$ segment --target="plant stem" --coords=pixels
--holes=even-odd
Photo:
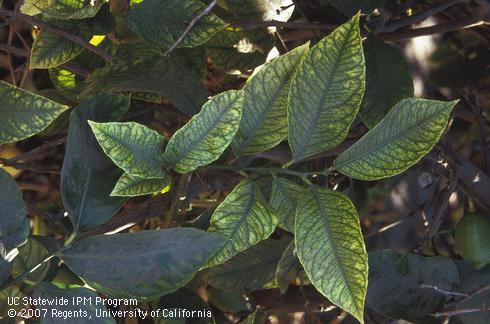
[[[306,176],[326,175],[330,173],[330,170],[317,171],[311,172],[306,172],[296,171],[279,168],[255,167],[246,167],[240,168],[242,167],[230,166],[213,165],[203,168],[206,169],[216,170],[235,171],[254,172],[258,173],[273,174],[285,174],[303,178],[308,177]]]

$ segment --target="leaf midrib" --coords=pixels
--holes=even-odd
[[[333,235],[331,230],[330,223],[328,220],[328,215],[324,207],[323,202],[319,194],[316,190],[312,190],[316,201],[319,207],[319,211],[321,215],[322,223],[327,233],[327,236],[331,244],[332,248],[333,254],[337,262],[340,266],[340,271],[344,282],[347,287],[352,300],[357,309],[357,304],[355,296],[352,290],[348,281],[343,267],[343,263],[341,258],[337,250],[337,244],[333,239]]]
[[[174,152],[175,156],[174,164],[177,164],[184,159],[197,147],[201,144],[214,129],[226,116],[230,109],[232,109],[236,101],[238,100],[239,96],[236,96],[230,104],[225,108],[223,113],[218,115],[220,116],[212,122],[210,127],[206,128],[203,135],[197,136],[193,136],[197,140],[183,141],[189,144],[185,146],[185,150],[178,154]],[[198,116],[205,111],[200,112],[192,118],[196,118],[192,122],[197,124],[198,120]],[[176,152],[180,152],[177,149]],[[187,125],[191,126],[190,124]]]
[[[270,111],[269,109],[274,103],[277,99],[287,83],[290,81],[291,76],[295,70],[295,68],[298,64],[297,62],[294,66],[291,72],[287,73],[287,77],[282,79],[278,88],[274,93],[272,97],[267,102],[264,109],[260,113],[258,118],[259,122],[254,124],[252,128],[248,134],[247,138],[242,142],[238,151],[236,155],[239,157],[243,154],[243,152],[247,147],[251,141],[257,130],[261,126],[266,122],[264,116],[267,116]],[[265,120],[261,123],[260,120]],[[263,71],[266,72],[268,71]]]
[[[342,41],[340,49],[337,53],[342,53],[341,55],[337,55],[336,59],[332,68],[331,73],[332,77],[327,80],[326,89],[322,94],[319,104],[316,109],[314,113],[313,125],[307,129],[307,132],[300,150],[296,155],[295,159],[299,159],[303,158],[303,154],[310,139],[313,133],[313,130],[316,130],[318,123],[319,125],[320,120],[319,120],[322,113],[322,109],[321,109],[324,105],[327,95],[330,91],[334,77],[338,69],[340,64],[341,58],[345,49],[347,45],[347,41],[349,38],[354,28],[354,24],[351,25],[347,34]]]
[[[141,159],[145,161],[150,165],[154,167],[159,170],[158,174],[162,174],[162,170],[158,167],[159,165],[158,161],[155,160],[151,158],[146,153],[149,151],[141,150],[140,150],[138,145],[131,146],[126,144],[127,143],[120,140],[120,139],[112,135],[111,133],[98,129],[98,130],[106,136],[115,141],[125,148],[130,154],[134,155]],[[137,154],[132,154],[132,152],[139,153]],[[155,175],[154,171],[151,175]],[[133,174],[128,172],[128,174],[133,175]],[[134,148],[134,151],[131,149]],[[148,173],[147,171],[145,174]]]
[[[429,115],[428,117],[424,118],[413,125],[413,127],[408,127],[404,129],[397,133],[395,137],[391,137],[373,146],[373,148],[361,156],[355,157],[357,158],[352,158],[340,164],[337,164],[336,167],[338,169],[352,163],[366,158],[366,156],[374,154],[379,150],[379,148],[384,146],[393,141],[397,141],[401,138],[405,137],[405,135],[414,129],[421,127],[432,120],[434,116],[441,112],[436,110],[434,113]],[[381,122],[380,122],[370,131],[373,132],[377,129],[380,128]],[[345,152],[351,151],[353,147],[351,147]],[[355,142],[357,143],[353,145],[355,145],[359,142]],[[360,142],[363,139],[361,138]]]

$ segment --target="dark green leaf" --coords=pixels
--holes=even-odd
[[[69,217],[73,224],[76,231],[85,230],[104,223],[115,214],[126,200],[109,196],[121,173],[105,155],[100,148],[88,124],[88,120],[102,122],[120,119],[129,108],[130,102],[129,98],[124,96],[106,93],[100,93],[87,98],[71,112],[66,152],[61,175],[61,188],[63,203]]]
[[[262,242],[236,255],[232,258],[221,265],[211,269],[205,274],[205,281],[214,287],[225,291],[234,292],[243,292],[261,289],[274,283],[275,273],[278,262],[289,241],[285,240],[274,240],[270,239]]]
[[[355,14],[360,10],[364,13],[369,14],[375,9],[383,5],[387,0],[328,0],[332,5],[348,16],[351,16]]]
[[[103,2],[99,0],[95,1],[77,0],[25,0],[21,8],[21,12],[25,14],[34,16],[40,14],[47,18],[64,19],[80,19],[89,18],[95,16],[102,6]]]
[[[33,270],[36,266],[41,265],[36,270],[28,274],[23,280],[23,282],[29,285],[35,285],[44,279],[50,267],[49,261],[42,263],[49,255],[49,253],[43,245],[35,239],[30,238],[23,246],[19,247],[19,253],[13,261],[12,276],[15,278],[22,276],[28,271]]]
[[[296,207],[301,195],[304,191],[303,187],[289,180],[282,178],[277,178],[273,180],[272,187],[272,193],[269,202],[271,206],[275,209],[279,217],[279,222],[278,226],[290,232],[294,232],[295,216]]]
[[[162,167],[162,147],[165,139],[157,132],[143,125],[133,122],[120,122],[100,123],[88,121],[98,142],[106,154],[110,157],[113,162],[127,173],[134,176],[147,179],[162,179],[167,176]]]
[[[127,197],[138,196],[161,192],[165,191],[170,184],[170,180],[168,176],[162,179],[147,179],[141,178],[124,173],[122,174],[114,188],[111,193],[111,196],[118,196]]]
[[[142,92],[155,93],[162,97],[167,98],[181,111],[190,116],[199,111],[206,98],[206,94],[201,83],[202,76],[179,57],[183,53],[176,50],[169,59],[165,58],[158,49],[141,44],[136,46],[134,43],[132,47],[118,47],[114,59],[114,63],[96,70],[87,78],[86,87],[81,95],[85,96],[91,93],[102,91],[119,92]]]
[[[240,30],[228,28],[219,32],[205,44],[207,52],[216,66],[221,69],[229,73],[240,73],[241,70],[250,70],[264,63],[269,52],[274,47],[274,37],[266,31],[262,30]]]
[[[70,269],[99,291],[114,297],[137,298],[141,300],[151,300],[173,292],[184,286],[194,277],[197,272],[216,252],[225,243],[221,236],[201,231],[191,228],[175,228],[164,230],[151,230],[134,233],[96,236],[78,241],[71,247],[61,253],[61,257]]]
[[[67,304],[53,305],[43,305],[43,309],[47,309],[46,315],[42,319],[42,323],[56,324],[59,323],[64,323],[68,320],[58,314],[63,314],[84,314],[84,317],[70,317],[70,323],[88,323],[90,318],[90,323],[95,323],[114,324],[117,322],[111,317],[100,316],[101,312],[107,311],[107,309],[102,303],[101,297],[95,292],[86,288],[77,286],[68,286],[60,284],[56,284],[45,282],[41,282],[36,288],[33,294],[33,298],[39,298],[45,300],[53,300],[61,298],[69,300]],[[75,302],[77,298],[85,298],[83,302],[79,303]],[[58,316],[53,316],[54,313]]]
[[[490,267],[488,266],[481,269],[477,270],[468,262],[457,260],[456,263],[460,276],[460,285],[458,285],[459,291],[471,294],[480,289],[486,286],[490,283]],[[458,307],[464,309],[480,308],[483,304],[488,306],[488,302],[490,299],[490,290],[486,290],[479,294],[477,294],[461,303]],[[464,324],[482,323],[486,323],[490,322],[490,312],[478,312],[463,314],[459,316]]]
[[[267,203],[264,199],[257,185],[252,180],[242,180],[235,188],[216,209],[211,218],[211,224],[208,230],[210,232],[215,232],[224,236],[227,240],[225,244],[206,266],[209,267],[220,264],[229,259],[238,253],[268,238],[276,228],[278,218],[275,212]]]
[[[135,34],[148,42],[163,48],[168,48],[174,44],[188,26],[189,22],[205,9],[206,5],[196,0],[189,0],[185,1],[177,0],[147,0],[140,4],[136,4],[125,19],[126,24],[132,29]],[[211,13],[200,18],[197,22],[186,35],[178,47],[195,47],[204,43],[214,34],[227,26],[216,14]]]
[[[374,180],[391,176],[401,173],[417,162],[433,148],[446,128],[451,112],[458,101],[447,102],[419,99],[404,99],[397,104],[383,120],[352,146],[340,155],[334,162],[335,169],[351,177],[362,180]]]
[[[365,83],[365,67],[359,27],[359,14],[338,28],[311,48],[308,54],[298,68],[291,84],[288,112],[289,133],[288,137],[293,156],[293,161],[297,161],[336,146],[344,140],[353,121],[356,116],[363,96]]]
[[[183,316],[173,316],[170,318],[160,312],[158,317],[155,318],[155,322],[161,324],[185,324],[191,322],[194,324],[211,324],[215,323],[211,308],[204,302],[200,296],[191,290],[184,288],[182,288],[171,294],[162,297],[156,304],[156,309],[167,309],[169,313],[174,311],[178,314],[182,314]],[[184,309],[193,313],[181,312],[177,311]],[[190,316],[184,315],[185,314],[193,314]]]
[[[409,66],[402,54],[396,47],[386,43],[380,38],[373,35],[369,35],[367,40],[364,44],[364,50],[366,62],[366,88],[359,114],[364,123],[367,127],[372,128],[385,117],[385,116],[397,102],[404,98],[413,97],[414,89]]]
[[[244,103],[240,127],[232,144],[232,147],[237,156],[244,155],[253,155],[274,147],[287,137],[287,107],[288,95],[292,76],[298,65],[302,60],[308,51],[309,43],[294,49],[288,53],[277,58],[270,63],[261,68],[246,84],[244,88]]]
[[[364,304],[367,287],[368,267],[367,255],[356,209],[348,197],[343,194],[327,188],[312,187],[303,194],[296,209],[295,242],[298,256],[308,277],[316,289],[336,305],[352,314],[358,320],[363,323]]]
[[[248,21],[268,21],[272,20],[281,21],[288,21],[294,11],[294,7],[289,0],[250,0],[246,1],[238,0],[225,0],[219,1],[221,5],[231,12],[235,20]]]
[[[17,87],[0,80],[0,114],[2,117],[2,123],[0,123],[0,144],[15,142],[32,136],[40,132],[46,128],[64,111],[69,108],[68,107]]]
[[[380,313],[394,319],[403,319],[417,322],[438,309],[444,302],[446,296],[433,289],[420,287],[424,285],[436,286],[441,289],[453,291],[454,285],[459,284],[459,276],[456,266],[451,260],[441,257],[424,257],[413,254],[399,254],[390,250],[384,250],[369,253],[369,282],[366,305]]]
[[[242,113],[243,99],[243,91],[239,90],[230,90],[215,96],[204,105],[200,113],[192,117],[190,121],[173,135],[165,149],[164,158],[165,166],[169,167],[180,173],[188,173],[202,166],[208,165],[218,159],[230,144],[238,129]]]
[[[280,290],[282,294],[287,290],[289,283],[293,282],[296,278],[298,274],[301,269],[301,265],[295,253],[295,244],[293,240],[284,251],[278,263],[275,278]]]
[[[12,263],[7,261],[1,253],[0,254],[0,285],[3,285],[5,281],[9,278],[12,268]]]
[[[30,233],[30,228],[27,216],[27,207],[24,202],[21,193],[18,189],[15,181],[9,173],[0,168],[0,250],[0,254],[4,254],[2,250],[5,249],[7,252],[14,248],[23,244],[27,239]]]
[[[237,313],[245,311],[249,311],[251,307],[249,298],[246,294],[240,293],[236,293],[226,292],[209,286],[208,293],[209,302],[215,306],[219,309],[228,312]]]

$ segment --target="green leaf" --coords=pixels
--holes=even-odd
[[[119,179],[116,185],[110,195],[113,196],[117,196],[128,197],[145,195],[154,193],[165,192],[170,185],[170,180],[168,176],[162,179],[147,179],[141,178],[124,173]]]
[[[55,284],[47,282],[41,282],[36,288],[33,294],[33,298],[44,300],[53,300],[62,298],[69,301],[67,304],[61,303],[57,305],[53,305],[49,303],[43,305],[43,309],[48,309],[45,315],[42,319],[41,323],[63,323],[67,320],[59,316],[59,314],[87,314],[83,317],[76,317],[70,318],[70,322],[83,324],[88,322],[87,318],[90,318],[91,323],[115,324],[117,322],[111,317],[100,316],[108,311],[100,298],[95,291],[83,287],[72,285],[69,286],[60,284]],[[77,298],[84,298],[83,302],[77,302]]]
[[[77,56],[83,51],[83,47],[62,37],[46,31],[41,31],[34,40],[32,47],[29,64],[29,68],[34,69],[43,69],[56,67],[65,63],[71,60]]]
[[[198,112],[206,99],[206,94],[201,83],[202,74],[195,70],[179,56],[184,56],[183,50],[175,50],[170,58],[163,57],[159,49],[138,43],[138,45],[117,47],[114,57],[114,63],[95,70],[87,79],[85,88],[81,95],[82,96],[101,91],[118,92],[144,92],[155,93],[162,97],[167,98],[182,112],[190,116]]]
[[[296,71],[291,84],[288,112],[289,134],[289,142],[293,155],[293,162],[337,146],[344,140],[353,121],[356,116],[363,96],[365,83],[365,67],[359,27],[359,14],[338,28],[311,48],[308,54]]]
[[[204,105],[200,113],[192,117],[190,121],[173,135],[165,149],[164,157],[165,165],[170,167],[180,173],[188,173],[202,166],[208,165],[218,159],[230,144],[238,129],[241,117],[243,102],[243,91],[239,90],[230,90],[215,96]]]
[[[125,199],[110,197],[111,192],[121,172],[101,150],[88,124],[88,120],[94,120],[100,122],[120,119],[129,109],[130,101],[128,97],[116,94],[100,93],[86,98],[71,112],[66,151],[61,176],[61,189],[63,204],[76,231],[86,230],[104,223],[116,213],[125,201]]]
[[[276,228],[278,218],[275,212],[267,203],[264,199],[260,190],[254,182],[250,180],[242,180],[235,188],[216,209],[211,218],[211,223],[208,231],[220,234],[227,239],[226,243],[206,266],[209,267],[220,264],[229,259],[238,253],[268,238]]]
[[[1,80],[0,82],[0,114],[2,117],[2,123],[0,123],[0,144],[15,142],[32,136],[40,132],[46,128],[64,111],[68,109],[68,106],[62,105],[46,98],[35,94],[14,86]]]
[[[157,132],[143,125],[133,122],[120,122],[100,123],[88,121],[98,142],[104,151],[116,165],[131,175],[147,179],[162,179],[166,177],[166,173],[162,169],[162,146],[164,143],[164,138]]]
[[[36,270],[29,273],[23,280],[24,283],[32,287],[42,281],[47,274],[50,267],[49,261],[42,263],[50,254],[44,246],[39,242],[36,239],[30,238],[23,246],[19,247],[19,253],[15,258],[13,262],[12,275],[15,278],[22,276],[28,271],[30,271],[39,265]]]
[[[134,33],[146,41],[160,47],[167,48],[174,44],[188,26],[189,22],[203,11],[207,6],[199,1],[195,0],[182,1],[178,0],[150,0],[134,6],[125,19],[126,24],[131,28]],[[216,14],[211,13],[200,18],[194,26],[193,26],[179,45],[179,47],[196,47],[206,42],[214,34],[227,26]]]
[[[401,173],[416,163],[433,148],[446,128],[450,114],[457,101],[445,102],[412,98],[403,100],[396,104],[383,120],[352,146],[340,155],[334,162],[334,167],[339,171],[351,177],[362,180],[374,180],[392,176]]]
[[[83,19],[95,16],[103,5],[102,1],[69,0],[25,0],[21,8],[21,12],[27,15],[32,15],[32,16],[40,14],[47,18],[66,19]]]
[[[295,216],[296,207],[301,195],[305,190],[303,187],[292,181],[282,178],[275,178],[272,183],[272,193],[269,202],[271,206],[276,210],[279,218],[279,222],[278,226],[290,232],[294,232]]]
[[[184,286],[193,278],[198,271],[216,252],[224,242],[221,236],[201,231],[191,228],[174,228],[174,229],[142,231],[136,233],[94,236],[77,242],[67,250],[61,252],[61,256],[66,265],[91,286],[103,293],[114,297],[131,298],[136,298],[140,300],[152,300],[164,295],[171,293]]]
[[[8,251],[23,244],[27,239],[30,233],[29,222],[27,216],[27,207],[24,202],[21,193],[17,187],[15,180],[12,176],[1,168],[0,169],[0,197],[0,247],[3,246],[4,249]],[[2,253],[0,248],[0,255]]]
[[[350,313],[363,324],[363,317],[365,296],[367,288],[368,266],[367,255],[356,209],[348,197],[341,193],[326,188],[312,187],[301,196],[296,210],[295,241],[298,256],[308,277],[317,290],[330,300],[331,302]]]
[[[244,155],[253,155],[274,147],[287,137],[287,107],[288,95],[292,76],[297,67],[308,51],[309,43],[294,49],[288,53],[277,58],[270,63],[261,68],[247,83],[243,89],[245,93],[243,110],[239,129],[233,142],[232,147],[237,156]]]
[[[375,9],[383,5],[387,0],[328,0],[333,6],[349,17],[355,15],[360,9],[364,13],[369,14]]]
[[[369,253],[369,283],[366,301],[367,306],[384,315],[394,319],[403,319],[420,323],[430,319],[428,315],[440,309],[446,299],[445,295],[433,289],[420,287],[424,285],[435,286],[443,290],[454,291],[455,285],[459,284],[459,275],[455,264],[449,259],[441,257],[425,257],[413,254],[400,254],[390,250],[382,250]]]
[[[230,292],[246,292],[261,289],[274,282],[276,268],[279,260],[284,250],[290,241],[286,240],[276,240],[268,239],[238,254],[231,259],[219,266],[211,269],[204,275],[204,280],[213,287]]]
[[[278,285],[281,292],[282,293],[286,292],[288,287],[289,283],[294,282],[297,276],[301,269],[301,265],[295,253],[295,245],[294,241],[290,241],[292,242],[287,246],[278,262],[275,277],[276,282]]]
[[[404,98],[413,97],[414,89],[409,67],[401,52],[396,47],[386,43],[380,38],[370,34],[367,41],[364,44],[364,50],[366,62],[366,88],[359,114],[364,123],[367,127],[372,128],[384,117],[397,102]]]

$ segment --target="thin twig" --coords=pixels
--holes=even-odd
[[[453,303],[448,305],[448,307],[451,307],[463,304],[465,302],[475,297],[476,296],[481,294],[490,290],[490,284],[489,284],[476,289],[473,291],[469,293],[467,293],[465,297]]]
[[[325,30],[329,31],[333,30],[338,26],[334,25],[321,23],[296,22],[286,22],[274,20],[269,21],[234,21],[230,22],[231,26],[237,28],[246,29],[244,30],[251,29],[257,29],[271,27],[285,28],[294,29],[312,29]]]
[[[29,56],[29,51],[27,50],[11,46],[4,44],[0,44],[0,51],[2,51],[16,55],[22,57],[28,58]],[[88,77],[91,71],[69,64],[70,63],[66,63],[59,66],[71,72],[84,77]]]
[[[22,160],[25,160],[35,155],[47,152],[52,149],[66,143],[67,138],[65,137],[60,139],[59,139],[48,142],[34,149],[24,153],[3,161],[2,164],[6,166],[11,166],[18,162]]]
[[[29,56],[29,52],[26,50],[12,46],[5,44],[1,44],[0,42],[0,51],[3,51],[7,53],[13,54],[20,57],[27,57]]]
[[[469,18],[435,25],[427,27],[412,29],[401,30],[393,33],[383,34],[379,36],[386,41],[395,42],[405,40],[423,36],[426,36],[436,34],[444,34],[450,32],[472,28],[488,24],[488,22],[482,19],[475,19],[475,17],[469,17]]]
[[[443,317],[450,317],[463,314],[479,312],[486,312],[490,311],[490,307],[479,307],[481,308],[477,308],[461,309],[448,311],[440,312],[432,314],[430,315],[436,318]]]
[[[213,0],[204,10],[191,21],[184,31],[174,43],[170,47],[164,54],[164,55],[168,57],[173,50],[179,45],[194,26],[201,18],[209,14],[212,10],[216,4],[217,0]]]
[[[444,1],[439,3],[428,9],[421,12],[405,18],[397,20],[392,21],[386,24],[378,33],[390,33],[407,26],[412,25],[423,22],[423,21],[436,14],[443,11],[452,6],[466,1],[467,0],[450,0]]]
[[[35,17],[12,11],[3,9],[0,9],[0,15],[6,16],[12,19],[17,19],[38,27],[51,33],[64,38],[77,44],[83,47],[106,60],[106,61],[111,62],[112,58],[111,54],[100,48],[93,45],[82,37],[69,33],[64,30],[49,24]]]
[[[420,285],[420,287],[421,288],[423,288],[432,289],[442,294],[452,296],[467,297],[468,295],[467,293],[463,293],[459,292],[450,291],[443,289],[440,288],[436,286],[424,284]]]

